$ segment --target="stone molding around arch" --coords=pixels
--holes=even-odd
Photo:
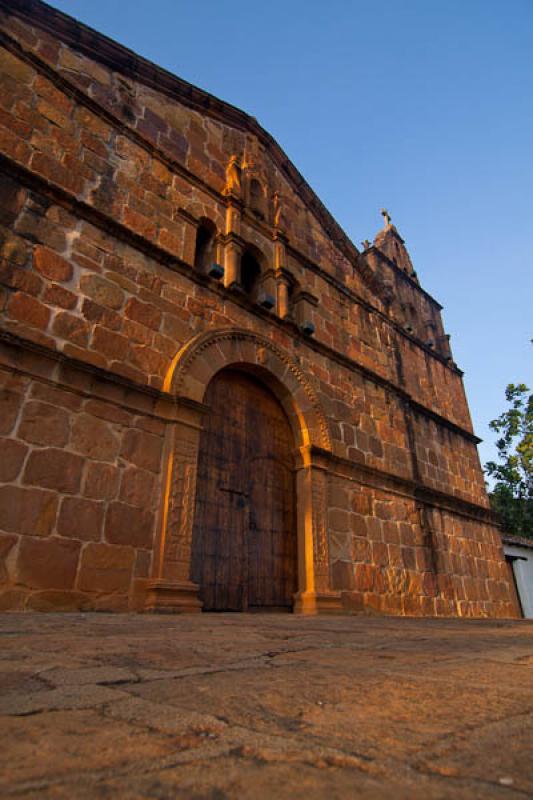
[[[294,610],[304,613],[316,613],[320,604],[328,610],[337,603],[329,588],[329,552],[326,519],[327,477],[323,468],[312,463],[312,449],[331,451],[331,439],[327,420],[315,391],[296,361],[279,346],[264,336],[245,329],[230,328],[207,331],[194,337],[179,350],[168,369],[163,389],[176,399],[178,410],[176,421],[169,427],[165,459],[163,497],[159,533],[154,555],[152,577],[148,582],[145,609],[159,611],[199,611],[198,587],[189,580],[194,522],[198,453],[206,388],[213,376],[226,367],[239,367],[257,375],[274,392],[287,414],[301,455],[296,476],[296,491],[299,589],[294,601]]]
[[[243,365],[252,369],[256,368],[266,376],[271,375],[278,385],[274,390],[290,415],[296,414],[299,420],[301,445],[314,445],[331,452],[331,439],[328,422],[315,391],[297,362],[279,346],[266,337],[246,329],[229,328],[207,331],[196,336],[183,346],[173,359],[166,376],[163,389],[177,397],[202,402],[208,382],[221,368],[237,365]]]

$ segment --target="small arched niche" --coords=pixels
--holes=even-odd
[[[256,178],[252,178],[250,182],[250,189],[249,193],[250,201],[250,209],[259,219],[265,219],[265,194],[261,182]]]
[[[244,292],[253,302],[257,302],[260,288],[262,271],[264,271],[265,261],[264,257],[260,250],[252,245],[247,245],[241,257],[241,285]]]
[[[405,328],[408,333],[415,336],[418,328],[418,320],[416,311],[415,306],[410,302],[402,304],[401,308],[403,313]]]
[[[204,274],[206,273],[215,260],[215,240],[217,232],[216,227],[212,221],[206,218],[201,218],[198,225],[196,236],[194,266],[197,271]]]
[[[292,277],[287,281],[287,308],[288,312],[287,315],[289,318],[293,318],[295,313],[295,299],[300,291],[301,287],[299,283],[296,279]]]

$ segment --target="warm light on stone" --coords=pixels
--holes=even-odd
[[[384,208],[385,226],[360,254],[256,120],[184,83],[48,6],[33,0],[3,10],[1,50],[0,207],[0,608],[201,611],[207,580],[233,590],[237,607],[280,605],[299,613],[360,612],[432,616],[513,617],[517,608],[494,518],[490,511],[460,371],[454,363],[439,304],[421,288],[403,240]],[[215,378],[226,377],[216,408],[208,404]],[[224,420],[225,441],[207,423],[215,411]],[[199,552],[214,565],[214,578],[193,563]],[[236,558],[232,530],[244,542]]]

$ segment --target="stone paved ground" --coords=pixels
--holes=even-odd
[[[0,796],[4,798],[209,798],[213,800],[228,798],[388,798],[533,798],[533,623],[521,622],[344,617],[307,618],[284,615],[205,615],[194,617],[68,614],[0,614]]]

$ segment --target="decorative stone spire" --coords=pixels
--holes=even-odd
[[[391,222],[391,215],[384,207],[380,212],[384,219],[385,224],[382,230],[378,232],[374,240],[374,246],[399,268],[404,271],[411,277],[416,279],[416,275],[408,252],[403,239],[395,227]]]
[[[385,222],[385,227],[386,227],[390,226],[391,222],[391,217],[387,209],[383,208],[379,211],[384,218]]]

